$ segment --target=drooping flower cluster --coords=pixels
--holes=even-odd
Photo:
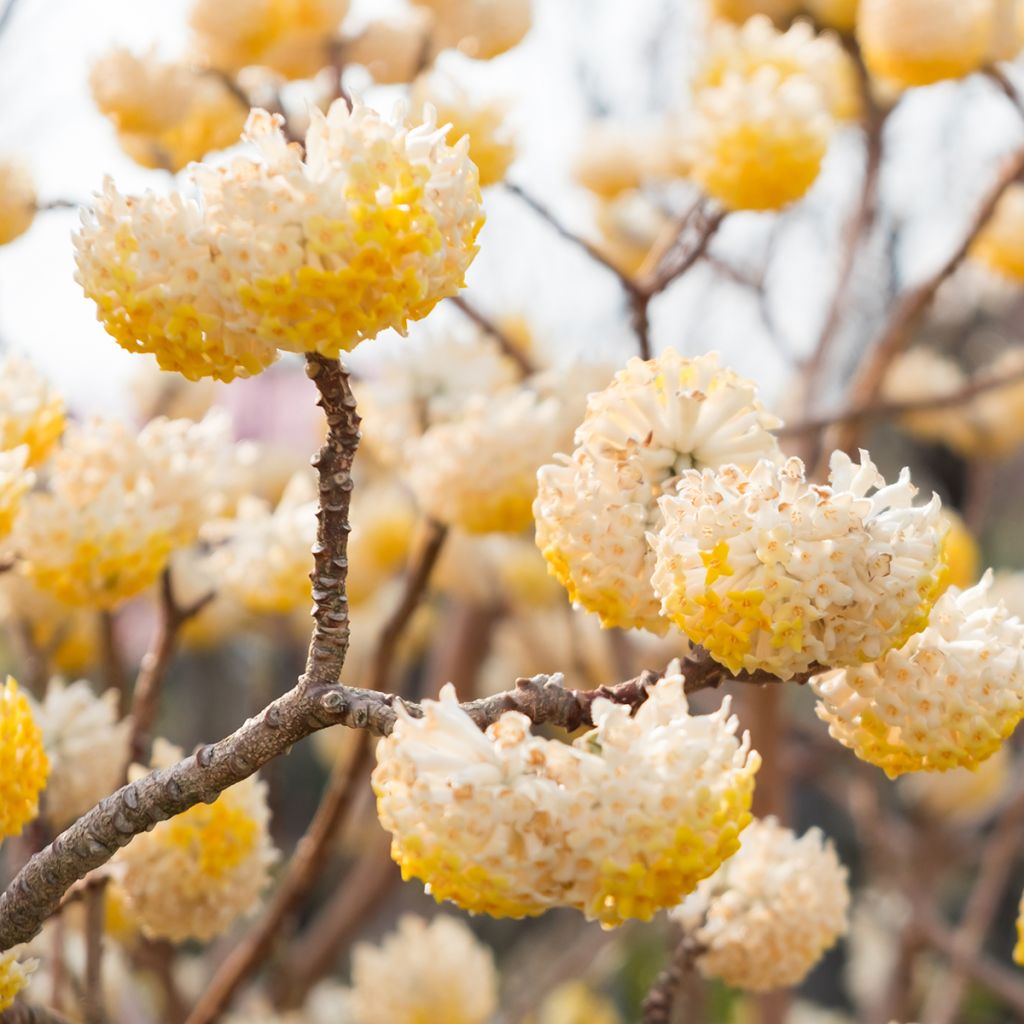
[[[951,587],[935,604],[927,628],[871,665],[829,672],[814,678],[811,685],[819,699],[818,716],[828,723],[830,734],[859,757],[884,769],[890,778],[908,771],[943,771],[961,766],[972,767],[994,754],[1024,715],[1024,626],[1000,604],[994,606],[988,601],[989,573],[980,584],[963,592]]]
[[[915,490],[905,470],[897,483],[888,486],[864,451],[859,466],[839,451],[832,457],[829,487],[808,484],[801,460],[791,459],[781,466],[763,461],[748,473],[734,468],[685,472],[675,493],[659,501],[665,524],[652,541],[657,560],[651,584],[662,601],[662,612],[732,671],[762,669],[786,680],[816,665],[849,666],[880,657],[923,627],[940,588],[940,503],[936,496],[923,508],[912,507]]]
[[[816,828],[799,837],[772,818],[753,822],[743,834],[739,851],[722,865],[714,875],[704,880],[673,914],[701,950],[696,964],[705,976],[719,978],[731,986],[756,992],[797,985],[846,929],[849,900],[846,869],[840,863],[833,847]]]
[[[359,944],[353,949],[351,1006],[353,1018],[359,1024],[418,1024],[429,1020],[449,1024],[486,1024],[498,1006],[498,975],[491,952],[478,941],[463,921],[447,916],[438,916],[429,922],[411,915],[404,915],[398,922],[397,930],[377,945]]]
[[[150,831],[136,836],[115,858],[119,868],[118,886],[126,900],[126,906],[146,935],[178,942],[194,939],[206,941],[222,933],[239,917],[252,911],[269,881],[269,869],[278,857],[270,837],[266,785],[254,775],[225,790],[213,803],[195,805],[183,813],[158,824]],[[153,759],[154,767],[168,767],[180,758],[180,751],[163,741],[156,741]],[[138,778],[145,771],[136,765],[131,775]]]
[[[575,435],[576,450],[555,464],[543,466],[538,475],[539,489],[534,509],[538,543],[553,573],[566,588],[571,600],[598,614],[606,627],[643,628],[661,635],[668,627],[650,583],[655,561],[646,536],[661,525],[657,500],[685,470],[734,464],[751,467],[759,460],[778,457],[777,440],[768,432],[780,422],[760,408],[753,384],[720,367],[716,353],[686,360],[669,348],[651,361],[631,360],[607,389],[590,397],[585,418]]]
[[[38,961],[34,959],[19,960],[17,950],[8,950],[0,955],[0,1011],[6,1010],[12,1006],[18,994],[24,990],[29,982],[29,978],[38,966]]]
[[[49,766],[43,746],[42,733],[34,718],[27,697],[20,692],[15,680],[9,676],[0,694],[0,839],[19,834],[24,826],[37,816],[39,796],[47,781]]]
[[[312,482],[306,474],[297,474],[290,482],[276,507],[255,496],[242,496],[234,518],[211,521],[203,528],[203,538],[215,546],[207,562],[207,569],[217,586],[252,612],[264,614],[289,612],[309,603],[311,590],[309,575],[310,553],[316,534],[316,497]]]
[[[103,326],[129,351],[154,353],[162,367],[194,379],[208,375],[224,380],[259,372],[275,360],[277,348],[335,356],[389,327],[400,331],[461,287],[483,219],[477,172],[467,156],[468,139],[449,147],[433,118],[414,128],[388,121],[360,103],[351,111],[339,100],[325,116],[313,110],[304,159],[297,148],[288,145],[275,119],[264,111],[252,111],[245,132],[262,159],[239,158],[217,169],[196,166],[190,173],[199,195],[123,197],[109,181],[75,238],[79,283],[96,303]]]
[[[0,158],[0,245],[8,244],[24,234],[31,226],[35,218],[37,199],[34,185],[31,175],[22,163],[6,158]]]
[[[63,431],[65,420],[63,399],[29,361],[12,353],[0,361],[0,450],[9,450],[22,445],[28,446],[27,464],[36,465],[45,459]]]
[[[68,604],[110,608],[140,592],[156,579],[174,547],[192,542],[202,523],[220,507],[233,456],[227,418],[214,415],[198,424],[185,420],[153,420],[137,433],[115,420],[98,420],[67,430],[64,443],[51,460],[48,491],[32,493],[26,500],[16,528],[16,547],[23,560],[20,567],[35,584]]]
[[[121,783],[128,759],[129,720],[117,721],[117,693],[112,689],[96,697],[87,681],[80,680],[68,685],[54,678],[48,685],[45,697],[36,712],[50,768],[49,780],[45,791],[44,808],[47,819],[58,829],[63,828],[116,789]]]
[[[161,61],[153,52],[139,55],[123,48],[116,48],[93,65],[89,81],[94,101],[101,112],[110,119],[117,131],[119,143],[126,153],[143,166],[177,170],[215,150],[238,143],[249,107],[241,102],[216,75],[195,70],[182,63]]]
[[[745,735],[741,743],[727,703],[711,716],[690,716],[676,662],[633,718],[628,708],[600,698],[593,705],[594,730],[568,744],[531,736],[529,718],[509,711],[483,734],[457,703],[453,688],[446,688],[439,702],[426,702],[423,720],[402,714],[391,736],[381,741],[373,781],[381,823],[393,834],[392,853],[406,877],[421,877],[436,900],[450,900],[470,911],[516,917],[534,915],[556,906],[572,906],[609,928],[631,918],[648,919],[658,910],[675,904],[738,848],[738,835],[748,823],[754,776],[761,761]]]

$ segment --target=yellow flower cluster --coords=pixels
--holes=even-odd
[[[800,7],[800,0],[710,0],[710,11],[715,17],[739,23],[745,22],[756,15],[764,15],[777,22],[785,21],[798,12]]]
[[[1024,281],[1024,184],[1014,184],[1004,192],[991,216],[972,246],[971,255],[977,261],[1010,279],[1019,282]]]
[[[0,450],[8,450],[24,444],[28,449],[27,465],[37,465],[46,458],[64,429],[65,420],[63,399],[29,361],[12,353],[0,361]]]
[[[249,110],[216,76],[192,69],[180,63],[160,61],[153,52],[137,55],[118,47],[95,63],[90,72],[90,85],[97,108],[114,123],[122,150],[143,166],[177,171],[214,150],[226,148],[238,142]]]
[[[148,194],[134,199],[121,196],[109,182],[75,238],[79,281],[97,305],[99,318],[112,336],[129,351],[154,353],[163,369],[178,371],[191,379],[210,376],[225,380],[258,372],[275,360],[278,348],[299,352],[315,351],[333,357],[389,327],[403,332],[408,321],[423,318],[442,298],[456,293],[477,250],[475,240],[483,221],[478,175],[468,156],[468,139],[449,147],[433,119],[415,128],[391,123],[360,103],[352,111],[340,100],[325,115],[313,110],[305,157],[287,143],[275,119],[261,110],[251,113],[245,136],[259,148],[262,161],[241,157],[217,170],[198,165],[190,172],[203,202]]]
[[[49,764],[44,750],[42,732],[34,719],[28,699],[19,691],[16,681],[8,676],[0,696],[0,838],[19,834],[25,824],[37,817],[39,796],[46,783],[49,772]]]
[[[370,20],[358,35],[345,41],[343,52],[345,62],[364,65],[376,84],[399,84],[411,82],[429,55],[432,16],[428,10],[410,7],[394,15]]]
[[[0,451],[0,539],[5,538],[11,531],[17,519],[23,498],[33,481],[33,474],[25,468],[29,451],[26,446],[21,446],[8,451]]]
[[[4,1011],[12,1006],[18,994],[24,990],[28,984],[30,975],[37,969],[38,961],[34,959],[20,961],[15,950],[9,950],[0,955],[0,1011]]]
[[[193,34],[192,49],[196,61],[229,73],[251,65],[265,66],[289,78],[309,78],[330,62],[330,45],[337,36],[349,6],[349,0],[195,0],[190,21]]]
[[[490,59],[507,51],[519,43],[529,30],[532,22],[531,0],[412,0],[416,5],[430,11],[433,16],[431,32],[432,44],[435,50],[456,47],[468,56],[478,59]]]
[[[3,157],[0,161],[0,246],[11,242],[26,232],[32,224],[35,217],[37,201],[34,185],[30,174],[22,163]]]
[[[190,939],[209,940],[226,930],[236,918],[252,910],[269,881],[269,869],[278,856],[269,835],[269,814],[265,785],[253,776],[224,791],[213,803],[197,805],[138,836],[116,856],[122,872],[117,882],[129,910],[145,934],[178,942]],[[178,760],[182,752],[160,740],[154,747],[154,767],[166,767]],[[139,777],[145,771],[135,765],[132,777]]]
[[[609,928],[632,918],[646,920],[659,910],[675,904],[738,848],[738,835],[750,820],[749,808],[759,756],[736,737],[737,720],[729,715],[728,701],[713,715],[690,717],[677,662],[633,717],[627,707],[601,699],[592,706],[595,729],[570,744],[533,737],[527,717],[510,711],[483,734],[457,704],[453,688],[447,686],[439,702],[426,702],[423,720],[402,715],[392,735],[380,742],[373,780],[381,823],[393,834],[392,853],[406,877],[421,877],[436,900],[452,900],[469,911],[515,917],[535,915],[555,906],[572,906]]]

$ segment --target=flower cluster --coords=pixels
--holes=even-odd
[[[28,449],[27,463],[35,466],[45,459],[62,433],[65,424],[64,403],[62,398],[28,360],[12,354],[0,361],[0,450],[9,450],[24,444]]]
[[[890,778],[908,771],[943,771],[962,766],[971,767],[993,755],[1024,715],[1024,626],[1000,604],[992,606],[986,598],[991,579],[989,573],[977,586],[963,592],[951,587],[935,604],[927,628],[872,664],[829,672],[812,679],[812,686],[819,699],[818,714],[829,726],[830,734],[862,758],[884,769]]]
[[[14,679],[8,676],[0,696],[0,839],[19,834],[25,824],[34,819],[38,812],[39,795],[46,784],[49,771],[49,764],[44,750],[41,730],[35,720],[28,699],[20,691]]]
[[[30,450],[25,445],[6,451],[0,450],[0,539],[5,538],[13,529],[22,504],[22,499],[33,483],[33,474],[25,468]]]
[[[604,391],[589,397],[585,419],[575,434],[576,451],[554,464],[543,466],[538,474],[539,488],[534,508],[537,541],[553,573],[566,588],[571,600],[598,614],[605,625],[664,633],[668,625],[650,583],[655,561],[646,536],[662,523],[657,500],[685,470],[734,464],[750,467],[760,459],[777,458],[778,444],[769,431],[780,422],[760,408],[753,384],[720,367],[715,353],[688,360],[668,348],[652,361],[631,360]]]
[[[449,147],[432,117],[414,129],[386,120],[367,107],[337,101],[326,115],[313,110],[304,160],[299,149],[288,145],[275,118],[260,110],[250,114],[245,136],[258,147],[262,160],[240,157],[217,169],[197,165],[190,173],[199,197],[124,197],[108,182],[75,238],[79,282],[97,305],[99,318],[120,344],[131,352],[153,352],[162,367],[195,379],[208,375],[225,380],[258,372],[274,361],[278,348],[334,356],[389,327],[400,331],[461,287],[483,219],[477,172],[467,156],[468,139]]]
[[[897,483],[888,486],[863,451],[860,466],[838,451],[832,458],[829,487],[807,483],[802,462],[792,458],[782,465],[762,461],[749,473],[733,468],[685,472],[675,493],[659,501],[665,524],[652,540],[657,562],[651,584],[662,601],[662,612],[731,670],[764,670],[786,680],[817,665],[844,666],[876,659],[923,627],[940,588],[940,506],[937,496],[921,509],[911,506],[916,490],[905,470]]]
[[[450,900],[471,911],[514,917],[536,915],[553,906],[573,906],[609,928],[631,918],[648,919],[658,910],[675,904],[738,848],[738,835],[750,820],[749,808],[759,756],[735,736],[737,724],[726,703],[714,715],[690,716],[677,662],[633,718],[628,708],[600,698],[592,707],[595,729],[569,744],[532,736],[527,717],[509,711],[483,734],[457,703],[453,688],[446,688],[439,702],[427,702],[422,720],[402,714],[392,735],[379,743],[373,780],[381,823],[393,834],[392,853],[406,877],[421,877],[436,900]]]
[[[0,1011],[4,1011],[12,1006],[18,994],[24,990],[28,984],[31,974],[36,970],[38,963],[36,959],[19,960],[16,951],[8,950],[0,955]]]
[[[846,870],[840,863],[831,843],[815,828],[800,837],[770,818],[756,821],[743,833],[739,851],[722,865],[714,875],[703,881],[672,914],[701,951],[696,962],[704,975],[721,979],[731,986],[759,992],[799,984],[828,948],[846,931],[849,900]]]
[[[269,869],[278,857],[270,837],[266,785],[253,776],[227,789],[212,804],[201,803],[139,835],[117,855],[119,890],[125,898],[126,906],[146,935],[178,942],[190,939],[209,940],[224,931],[240,916],[251,912],[269,881]],[[153,766],[165,768],[180,759],[180,750],[160,740],[154,746]],[[145,771],[134,765],[131,776],[137,777]]]
[[[416,1024],[427,1021],[442,1021],[446,1024],[486,1024],[498,1006],[498,975],[491,952],[479,943],[465,924],[453,917],[439,916],[430,922],[406,914],[398,922],[397,930],[375,946],[360,942],[353,950],[351,1008],[354,1020],[361,1024]]]
[[[111,689],[96,697],[87,681],[82,680],[66,685],[58,679],[52,679],[36,713],[50,767],[50,774],[45,793],[44,810],[47,818],[56,828],[62,828],[119,787],[128,761],[128,742],[130,723],[127,719],[117,722],[117,692]]]
[[[37,199],[34,185],[31,175],[21,163],[10,159],[0,158],[0,245],[8,244],[24,234],[31,226],[35,218]]]
[[[1024,281],[1024,240],[1021,235],[1024,230],[1024,185],[1015,183],[1004,192],[995,209],[971,247],[971,256],[980,263],[1013,281]]]
[[[500,55],[518,44],[529,30],[532,22],[531,0],[414,0],[415,4],[430,11],[433,16],[431,39],[433,47],[438,50],[455,46],[468,56],[484,60]]]

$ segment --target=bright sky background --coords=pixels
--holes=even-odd
[[[593,232],[590,199],[570,182],[568,167],[589,114],[598,104],[625,118],[685,105],[686,66],[699,45],[697,0],[536,0],[536,26],[522,46],[489,64],[463,68],[482,88],[513,100],[522,153],[511,174],[583,232]],[[85,83],[90,62],[116,43],[173,55],[184,45],[188,0],[19,0],[11,25],[0,39],[0,151],[24,155],[34,171],[42,198],[86,199],[108,173],[123,190],[169,187],[168,175],[140,168],[119,152],[111,126],[94,109]],[[884,194],[906,217],[903,269],[910,278],[942,260],[955,241],[966,211],[992,178],[995,156],[1018,144],[1024,132],[1017,117],[986,81],[920,90],[893,123],[894,157],[885,174]],[[567,359],[584,350],[601,354],[629,352],[630,338],[616,282],[562,242],[514,199],[493,189],[487,198],[489,221],[469,281],[477,303],[495,313],[526,312],[545,342]],[[44,213],[27,236],[0,250],[0,342],[30,353],[84,411],[121,408],[124,381],[138,363],[106,336],[74,280],[70,234],[77,216],[72,210]],[[849,135],[837,139],[821,180],[791,219],[778,245],[771,280],[771,311],[789,349],[807,351],[828,295],[828,270],[845,211],[857,189],[858,139]],[[738,370],[758,375],[769,394],[783,388],[788,370],[768,338],[756,305],[745,291],[698,269],[659,302],[654,311],[655,340],[691,351],[719,347]],[[734,217],[716,244],[716,252],[756,269],[772,217]],[[877,306],[878,284],[868,272],[858,284],[866,310]],[[378,10],[393,3],[373,0],[358,6]]]

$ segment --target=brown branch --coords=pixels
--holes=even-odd
[[[174,595],[171,568],[166,567],[160,579],[160,606],[158,623],[150,648],[143,657],[136,680],[132,698],[128,765],[148,763],[153,725],[158,711],[160,694],[164,678],[172,660],[181,628],[214,598],[212,591],[186,607],[178,606]]]
[[[967,404],[978,395],[1018,384],[1024,380],[1024,369],[1000,376],[980,374],[962,389],[943,395],[901,401],[883,402],[873,402],[843,411],[835,415],[803,420],[780,428],[777,432],[780,436],[798,436],[821,431],[833,426],[859,423],[875,419],[897,417],[917,412],[938,410]]]
[[[105,919],[105,897],[107,878],[101,878],[88,888],[85,897],[85,951],[86,955],[83,1000],[83,1009],[85,1024],[105,1024],[107,1019],[102,984],[102,965]]]
[[[696,1000],[687,997],[686,988],[696,981],[699,990],[699,978],[696,963],[701,951],[690,936],[684,936],[675,949],[668,964],[655,980],[642,1005],[642,1024],[671,1024],[677,1017],[677,1010],[682,1002],[690,1003]],[[699,1012],[690,1012],[685,1019],[699,1020]],[[687,1008],[696,1011],[696,1007]]]
[[[504,354],[514,361],[524,377],[533,373],[535,369],[528,357],[508,334],[504,330],[461,295],[451,296],[449,301],[464,314],[466,318],[478,326],[495,341]]]
[[[676,238],[656,263],[656,269],[650,278],[641,278],[638,287],[649,300],[664,291],[677,279],[689,270],[704,256],[711,241],[725,219],[727,211],[719,209],[709,211],[701,207],[696,212],[696,236],[689,246],[685,246],[685,235],[694,218],[688,217],[682,224]]]
[[[1024,171],[1024,149],[1020,149],[1005,161],[993,184],[989,188],[971,219],[960,243],[939,268],[923,281],[904,295],[897,305],[871,350],[870,356],[855,378],[849,394],[851,406],[858,407],[867,405],[879,391],[889,366],[911,341],[914,329],[933,301],[939,289],[961,265],[978,235],[988,222],[1003,195]],[[858,423],[846,423],[839,432],[836,446],[848,452],[856,448],[859,436]]]
[[[18,1001],[6,1011],[0,1013],[0,1024],[72,1024],[71,1020],[56,1011]]]
[[[99,614],[99,637],[102,661],[107,685],[115,690],[118,696],[118,717],[123,716],[127,709],[129,694],[128,676],[116,634],[116,620],[114,612],[110,610],[101,610]]]
[[[985,69],[983,73],[993,81],[1016,109],[1019,115],[1024,119],[1024,100],[1016,86],[1004,72],[996,64]]]

